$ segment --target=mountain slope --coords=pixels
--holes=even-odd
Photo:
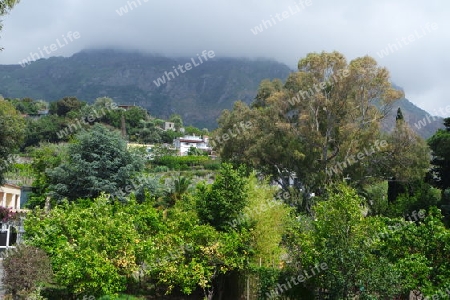
[[[407,99],[403,98],[396,101],[392,107],[392,109],[387,117],[382,121],[382,127],[385,131],[389,131],[393,129],[395,125],[396,113],[398,108],[401,108],[405,120],[409,125],[410,127],[422,137],[426,139],[430,137],[440,128],[444,128],[443,122],[443,118],[439,117],[434,117],[430,116],[427,112],[416,106]]]
[[[261,80],[277,78],[285,79],[291,71],[286,65],[273,61],[226,58],[222,59],[214,58],[199,64],[199,59],[195,57],[196,66],[183,74],[175,75],[173,68],[191,62],[191,58],[169,58],[135,53],[104,50],[79,52],[68,58],[52,58],[45,60],[38,60],[23,68],[19,66],[0,66],[0,93],[5,97],[28,97],[50,101],[57,100],[65,96],[75,96],[81,100],[92,102],[98,97],[105,96],[112,97],[118,104],[134,104],[146,107],[153,116],[166,117],[173,113],[179,113],[187,124],[211,128],[217,127],[216,120],[223,109],[231,107],[233,102],[239,99],[248,103],[252,101]],[[154,82],[166,72],[173,72],[175,77],[158,87]]]
[[[254,98],[261,80],[278,78],[285,80],[291,71],[287,65],[266,59],[253,60],[238,58],[213,58],[200,64],[198,58],[193,58],[198,65],[183,74],[178,70],[178,77],[172,68],[192,62],[190,58],[170,58],[139,53],[110,50],[86,50],[67,58],[57,57],[35,61],[23,68],[19,65],[0,65],[0,94],[5,97],[18,98],[27,97],[49,101],[54,101],[67,96],[75,96],[81,100],[92,102],[98,97],[107,96],[113,98],[118,104],[135,104],[145,107],[152,115],[166,119],[173,113],[181,114],[186,125],[193,125],[201,128],[205,127],[212,129],[217,126],[216,121],[223,109],[231,109],[235,100],[241,100],[249,104]],[[393,128],[395,121],[395,112],[399,106],[402,110],[405,118],[413,129],[426,138],[430,136],[439,128],[443,127],[441,119],[430,123],[426,118],[427,113],[404,98],[396,102],[390,116],[383,122],[383,128],[387,131]],[[154,83],[168,72],[174,73],[170,80],[165,77],[166,83]],[[418,128],[413,125],[421,119],[423,125]]]

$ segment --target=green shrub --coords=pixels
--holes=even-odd
[[[274,299],[271,297],[273,289],[276,287],[280,277],[280,270],[273,268],[260,267],[255,270],[255,272],[258,278],[258,292],[259,296],[258,299]]]
[[[205,161],[205,163],[203,165],[205,169],[210,170],[219,170],[221,165],[221,161],[216,159],[217,160],[211,160]]]
[[[161,165],[163,166],[156,166],[152,171],[156,173],[167,172],[169,171],[169,168],[167,166]]]
[[[46,254],[43,250],[32,246],[22,244],[15,248],[8,250],[4,255],[3,263],[4,273],[2,281],[8,293],[12,294],[13,299],[28,299],[28,296],[34,295],[36,299],[42,299],[38,297],[39,293],[40,287],[50,282],[53,276],[49,257]]]
[[[155,158],[155,164],[162,166],[165,166],[173,170],[187,170],[191,168],[191,167],[204,165],[209,159],[208,157],[204,156],[160,156],[162,157]]]

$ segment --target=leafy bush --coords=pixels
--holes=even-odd
[[[221,161],[218,159],[214,160],[211,160],[205,161],[203,165],[205,169],[210,170],[219,170],[221,165]]]
[[[388,191],[388,183],[385,181],[377,183],[374,183],[365,187],[361,194],[363,195],[366,200],[369,207],[369,215],[385,215],[388,209],[388,199],[387,195]]]
[[[232,164],[223,164],[220,173],[212,185],[199,185],[197,195],[197,210],[199,218],[206,224],[209,224],[219,230],[225,230],[230,228],[232,221],[238,218],[242,211],[246,206],[248,202],[248,180],[245,176],[243,168],[233,169]]]
[[[272,291],[276,286],[279,280],[280,274],[280,270],[273,268],[261,267],[254,270],[254,271],[258,277],[258,291],[259,297],[257,298],[263,300],[268,299],[272,299]]]
[[[41,298],[38,297],[40,287],[50,282],[52,278],[52,270],[49,258],[43,250],[29,245],[22,244],[16,248],[8,250],[3,260],[4,276],[1,280],[5,286],[7,291],[12,294],[13,299],[28,299],[29,296],[34,295],[36,300]]]
[[[169,170],[170,169],[166,166],[156,166],[152,171],[156,173],[168,172]]]
[[[125,290],[127,279],[137,267],[135,246],[139,243],[139,237],[131,220],[131,213],[126,211],[119,203],[109,204],[107,198],[102,196],[93,203],[86,201],[81,204],[66,204],[52,209],[49,215],[45,215],[40,209],[26,217],[25,228],[30,243],[44,249],[51,257],[57,283],[76,295],[84,294],[97,296],[117,293]],[[152,219],[151,212],[145,210],[148,219]]]
[[[419,181],[414,183],[411,189],[407,193],[401,194],[391,206],[388,211],[388,216],[393,217],[401,217],[407,215],[413,211],[418,211],[422,209],[428,210],[429,207],[436,206],[441,200],[441,191],[437,189],[432,187],[430,184]]]
[[[209,159],[208,157],[204,156],[163,156],[155,158],[155,164],[160,165],[166,166],[171,169],[176,170],[186,170],[190,168],[191,167],[199,165],[204,165]]]

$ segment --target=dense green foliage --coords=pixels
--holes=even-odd
[[[32,244],[46,251],[51,258],[56,281],[73,293],[100,295],[117,293],[138,286],[145,287],[150,293],[158,293],[160,289],[172,290],[178,289],[189,295],[199,288],[206,294],[214,292],[213,281],[226,273],[244,269],[250,257],[249,241],[253,240],[249,231],[239,230],[220,231],[198,218],[195,208],[196,202],[201,201],[202,195],[198,195],[198,201],[190,196],[168,209],[162,210],[155,208],[155,203],[150,199],[139,204],[131,198],[127,203],[111,202],[107,196],[101,196],[93,201],[86,201],[67,203],[58,206],[51,210],[48,215],[39,210],[28,216],[26,223],[27,240]],[[224,166],[222,170],[223,179],[211,189],[215,193],[229,194],[228,188],[222,180],[234,178],[233,184],[259,193],[254,183],[250,186],[245,179],[229,166]],[[264,245],[267,241],[258,237],[259,242],[253,245],[261,256],[280,245],[281,237],[279,233],[268,249]],[[226,203],[223,197],[223,201],[215,205],[215,209],[223,215],[228,212],[234,202]],[[261,228],[255,227],[255,237],[265,234],[264,229],[282,231],[282,227],[274,228],[261,222]],[[250,217],[258,224],[263,215]],[[258,206],[256,193],[250,201]],[[269,197],[272,192],[269,188],[265,198]],[[271,213],[272,209],[267,207],[264,212]],[[243,204],[245,199],[236,199]],[[235,198],[244,197],[236,194]],[[239,206],[243,210],[245,204]],[[156,291],[153,284],[158,285]]]
[[[380,127],[380,121],[387,115],[385,109],[402,96],[401,92],[392,88],[387,70],[379,66],[373,58],[367,56],[355,59],[348,63],[343,55],[338,52],[309,54],[298,62],[298,72],[291,73],[284,84],[279,80],[262,82],[254,102],[249,106],[240,102],[236,103],[232,111],[225,111],[219,119],[219,127],[214,138],[222,137],[228,132],[236,131],[234,138],[224,139],[217,147],[223,159],[236,164],[245,164],[276,180],[286,189],[289,184],[287,178],[294,173],[300,179],[298,189],[302,189],[307,195],[312,192],[318,194],[323,193],[323,186],[350,177],[355,184],[363,184],[367,176],[384,176],[383,170],[379,170],[379,156],[386,146]],[[253,128],[244,132],[236,130],[237,124],[251,122]]]
[[[197,210],[198,210],[200,219],[205,223],[209,224],[219,230],[225,230],[229,228],[229,225],[234,219],[238,218],[239,214],[247,204],[247,183],[244,176],[244,170],[241,168],[234,170],[230,164],[224,164],[221,169],[213,184],[209,186],[204,185],[199,187],[198,193]]]
[[[172,140],[183,135],[180,130],[163,130],[164,120],[158,119],[150,116],[144,108],[137,106],[129,106],[125,108],[121,108],[110,98],[105,97],[99,98],[91,105],[79,100],[75,97],[66,97],[50,104],[41,100],[36,101],[30,98],[16,99],[5,99],[14,106],[17,111],[27,116],[25,120],[26,124],[25,135],[25,141],[21,146],[22,151],[28,147],[37,146],[45,142],[55,143],[67,141],[81,129],[87,129],[95,123],[102,123],[122,131],[129,141],[143,143],[172,143]],[[205,134],[207,131],[190,126],[185,132]],[[171,120],[176,122],[178,129],[183,123],[182,119],[175,115]]]
[[[31,177],[33,188],[27,206],[34,209],[25,217],[26,244],[44,251],[50,262],[54,273],[52,285],[41,285],[48,277],[33,282],[27,290],[54,299],[96,298],[113,300],[122,294],[145,295],[157,300],[169,295],[186,299],[259,299],[407,299],[412,292],[421,298],[443,292],[450,279],[449,249],[450,233],[443,215],[450,211],[448,153],[450,120],[446,119],[447,129],[438,131],[426,144],[406,123],[400,108],[396,114],[388,113],[393,101],[403,94],[390,85],[388,72],[369,57],[356,58],[348,63],[342,53],[310,53],[300,61],[298,71],[289,75],[287,80],[262,81],[254,102],[250,105],[237,101],[232,111],[224,111],[219,120],[220,127],[211,136],[222,159],[215,159],[215,152],[206,154],[191,148],[187,156],[176,156],[176,152],[168,143],[182,134],[183,118],[179,115],[171,115],[168,121],[173,122],[176,130],[164,131],[164,120],[152,117],[144,108],[132,105],[119,107],[111,98],[99,98],[91,105],[72,97],[66,97],[48,105],[28,98],[0,101],[0,120],[8,120],[10,113],[19,123],[9,124],[25,134],[23,142],[9,130],[1,137],[9,143],[6,158],[20,148],[22,157],[7,174],[9,178]],[[390,133],[383,133],[381,121],[390,118],[396,125]],[[184,134],[209,135],[207,130],[186,126]],[[10,219],[11,210],[2,207],[3,217]],[[50,115],[41,114],[49,106]],[[49,269],[42,265],[44,275]]]
[[[11,156],[20,146],[22,142],[25,126],[24,120],[14,106],[7,101],[0,97],[0,186],[5,181],[4,174],[8,169],[11,162]]]
[[[34,173],[33,191],[30,195],[26,205],[27,208],[32,208],[37,207],[44,208],[46,199],[50,191],[49,188],[51,182],[48,171],[53,169],[61,165],[63,161],[66,161],[67,157],[67,148],[60,145],[50,144],[43,144],[41,147],[33,149],[31,153],[30,153],[33,160],[31,167]],[[52,204],[56,204],[56,199],[52,199]]]
[[[446,118],[444,123],[447,129],[443,130],[438,130],[428,141],[429,146],[433,152],[433,160],[432,158],[433,170],[432,168],[433,181],[436,186],[444,190],[450,188],[450,176],[447,175],[450,173],[450,118]]]
[[[103,192],[113,194],[120,189],[124,189],[131,184],[132,179],[143,167],[142,162],[139,157],[128,150],[126,143],[117,133],[113,132],[101,125],[95,124],[90,132],[81,131],[76,137],[75,141],[69,144],[68,148],[67,159],[55,168],[47,171],[49,183],[50,195],[58,200],[65,198],[69,200],[74,200],[78,198],[92,198],[97,197]]]
[[[155,158],[154,163],[157,165],[167,166],[169,168],[175,170],[186,170],[192,167],[197,166],[205,165],[209,161],[208,157],[204,156],[194,156],[188,155],[190,156],[162,156]]]

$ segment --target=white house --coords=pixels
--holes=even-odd
[[[191,135],[184,135],[186,136],[174,139],[173,143],[179,155],[183,156],[186,155],[191,147],[206,151],[210,151],[212,149],[211,148],[208,143],[209,139],[207,135],[202,137],[194,135],[190,136]]]

